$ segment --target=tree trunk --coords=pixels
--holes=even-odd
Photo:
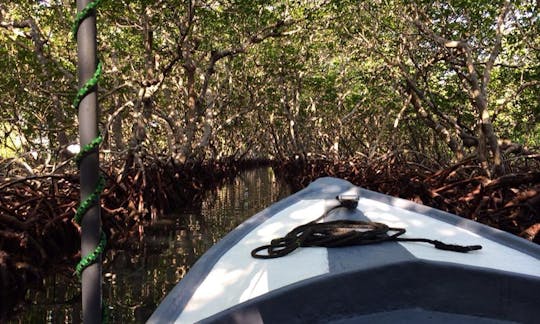
[[[505,20],[510,10],[510,1],[503,2],[496,24],[495,30],[496,34],[493,46],[491,49],[489,57],[481,75],[477,71],[476,63],[473,57],[473,50],[468,42],[460,40],[451,40],[436,34],[434,31],[428,28],[427,24],[418,17],[413,22],[418,29],[428,37],[440,46],[449,50],[456,50],[463,60],[458,60],[453,56],[445,56],[445,59],[460,77],[464,83],[469,86],[468,95],[471,102],[477,113],[479,142],[477,147],[478,159],[488,174],[500,175],[504,172],[500,150],[497,136],[494,130],[488,108],[488,96],[487,89],[490,81],[492,69],[501,50],[504,25]],[[417,13],[421,16],[425,17],[418,8]],[[490,159],[492,162],[490,171]]]

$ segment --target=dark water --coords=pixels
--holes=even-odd
[[[172,287],[182,278],[199,256],[207,250],[227,233],[248,218],[274,202],[288,195],[291,191],[287,186],[278,182],[270,168],[264,168],[241,173],[234,181],[207,195],[200,204],[161,218],[152,226],[144,229],[144,240],[129,250],[109,250],[103,268],[104,277],[103,288],[103,297],[109,309],[109,323],[139,323],[145,321]],[[80,323],[81,311],[79,282],[69,275],[56,274],[45,279],[45,290],[29,291],[27,295],[28,305],[9,322],[16,323]]]

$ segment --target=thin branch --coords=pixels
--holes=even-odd
[[[65,179],[69,181],[76,182],[78,182],[78,178],[74,175],[68,174],[47,174],[45,175],[39,175],[24,177],[17,178],[13,179],[9,178],[5,178],[2,180],[6,182],[1,185],[0,186],[0,190],[2,190],[8,187],[18,183],[23,182],[40,179],[47,178]]]
[[[512,95],[507,97],[499,106],[498,104],[498,110],[497,108],[496,113],[497,115],[498,111],[505,107],[508,104],[513,101],[517,99],[522,92],[528,88],[540,85],[540,81],[538,80],[532,80],[534,81],[527,82],[520,85]]]
[[[506,0],[500,14],[497,19],[496,36],[494,45],[491,52],[487,63],[484,69],[482,81],[482,91],[485,93],[491,77],[491,71],[494,65],[495,61],[499,54],[502,48],[502,44],[503,28],[505,19],[510,9],[510,1]]]
[[[252,46],[270,38],[280,37],[284,35],[283,28],[293,25],[297,21],[293,20],[280,20],[274,24],[266,27],[252,36],[245,42],[237,47],[218,51],[212,51],[209,64],[208,65],[204,75],[204,81],[199,96],[201,99],[207,92],[210,76],[215,72],[215,64],[220,60],[226,57],[233,56],[244,53]]]

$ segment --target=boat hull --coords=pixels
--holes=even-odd
[[[277,290],[240,304],[201,321],[201,323],[404,323],[440,322],[447,323],[537,323],[540,313],[538,309],[540,302],[538,294],[533,293],[540,288],[540,281],[533,277],[479,268],[427,261],[412,261],[383,266],[364,270],[341,273],[312,278]]]
[[[383,322],[387,319],[401,319],[412,323],[428,317],[442,322],[489,321],[531,322],[540,317],[538,292],[540,287],[540,247],[515,236],[445,212],[357,187],[346,181],[334,178],[320,178],[303,190],[273,205],[247,220],[202,256],[188,273],[163,301],[148,322],[153,323],[175,322],[180,323],[209,322],[254,323],[359,322]],[[333,210],[322,221],[342,219],[382,222],[391,226],[405,228],[408,232],[402,237],[423,237],[461,245],[483,245],[482,250],[465,253],[441,251],[428,244],[413,242],[394,242],[338,248],[300,248],[283,258],[262,260],[252,258],[250,252],[256,247],[267,244],[274,238],[281,237],[295,227],[317,219],[329,210]],[[335,197],[343,194],[360,196],[357,209],[333,208],[340,204]]]

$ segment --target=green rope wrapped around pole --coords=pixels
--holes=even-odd
[[[78,109],[79,105],[81,101],[84,97],[85,96],[92,91],[92,88],[96,86],[98,82],[102,72],[102,64],[98,60],[98,64],[95,72],[91,79],[90,79],[79,89],[78,93],[77,93],[72,105],[74,109]]]
[[[77,36],[78,30],[83,20],[87,18],[93,14],[101,2],[103,0],[96,0],[88,2],[84,5],[84,6],[78,13],[75,18],[72,27],[72,35],[74,40],[77,41]]]
[[[74,216],[74,221],[81,226],[81,261],[77,264],[75,272],[81,279],[82,285],[82,314],[84,323],[99,323],[107,319],[102,314],[101,263],[101,256],[106,246],[106,237],[101,228],[101,209],[99,205],[100,195],[105,186],[105,181],[99,170],[99,146],[102,140],[98,130],[98,111],[97,84],[103,68],[97,58],[97,33],[95,9],[102,0],[77,0],[78,13],[75,19],[72,31],[77,43],[79,89],[72,106],[78,110],[81,150],[76,159],[80,172],[81,203]]]

